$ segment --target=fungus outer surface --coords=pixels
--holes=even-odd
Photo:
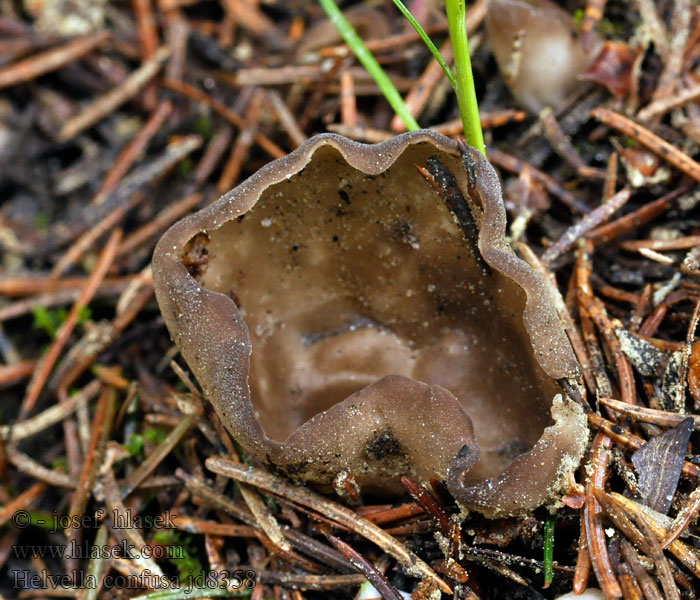
[[[588,438],[585,418],[578,405],[559,396],[555,380],[577,373],[576,360],[542,282],[530,267],[515,256],[505,240],[505,216],[496,173],[479,153],[469,149],[475,178],[469,201],[479,232],[478,245],[488,270],[478,263],[455,218],[439,194],[415,168],[438,164],[447,171],[464,197],[468,198],[471,184],[453,141],[431,132],[419,130],[370,147],[332,134],[317,135],[286,157],[273,162],[208,207],[173,226],[158,243],[153,260],[156,295],[171,335],[226,427],[247,452],[296,479],[326,487],[343,471],[352,473],[362,490],[387,495],[401,492],[399,477],[404,474],[420,481],[443,477],[458,501],[489,516],[522,514],[550,500],[582,455]]]

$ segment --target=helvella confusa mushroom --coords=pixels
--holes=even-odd
[[[519,104],[536,114],[547,105],[556,109],[581,83],[579,78],[588,68],[600,49],[600,40],[593,36],[590,48],[586,48],[581,37],[577,33],[572,15],[550,0],[492,0],[487,11],[486,24],[489,42],[501,74]]]
[[[326,489],[338,478],[350,472],[363,492],[385,496],[401,493],[400,477],[444,479],[457,501],[488,516],[522,514],[551,501],[584,454],[588,430],[581,406],[562,395],[556,380],[576,375],[577,362],[540,277],[512,252],[505,239],[506,220],[496,172],[477,151],[465,148],[462,157],[453,141],[429,131],[416,131],[377,145],[363,145],[329,133],[313,137],[292,153],[269,164],[208,207],[174,225],[160,240],[153,258],[154,283],[160,308],[174,341],[229,432],[250,455],[290,477]]]

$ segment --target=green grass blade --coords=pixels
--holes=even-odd
[[[485,155],[485,148],[482,129],[480,123],[478,108],[469,52],[465,20],[465,0],[445,0],[449,29],[453,50],[457,84],[456,91],[466,142]]]
[[[345,18],[333,0],[319,0],[320,4],[328,16],[331,22],[363,66],[374,80],[395,112],[401,119],[408,130],[416,130],[420,127],[404,103],[402,98],[390,80],[376,60],[366,47],[351,25]]]
[[[546,588],[551,584],[553,577],[553,555],[554,537],[555,517],[551,516],[545,520],[544,527],[543,559],[544,567],[544,587]]]
[[[428,48],[433,56],[440,66],[448,79],[453,89],[457,91],[457,85],[455,77],[451,69],[446,63],[438,50],[432,41],[401,0],[393,0],[394,4],[414,29]]]

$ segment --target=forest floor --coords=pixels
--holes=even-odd
[[[210,203],[270,161],[285,155],[314,134],[331,131],[363,142],[381,142],[403,131],[387,102],[312,0],[114,0],[0,0],[0,557],[0,596],[8,598],[130,598],[251,597],[255,599],[353,598],[368,577],[385,598],[440,596],[433,580],[408,576],[375,534],[354,535],[332,515],[342,498],[316,495],[303,507],[285,497],[286,483],[275,478],[276,494],[245,488],[208,472],[203,462],[211,455],[237,456],[236,449],[174,348],[154,297],[150,261],[155,242],[172,223]],[[434,535],[458,509],[443,492],[414,486],[393,506],[355,497],[352,528],[370,520],[391,536],[394,549],[412,549],[459,598],[555,598],[574,589],[601,588],[608,598],[692,598],[700,588],[700,547],[696,522],[700,501],[700,342],[695,342],[700,299],[700,164],[692,157],[700,155],[700,10],[688,0],[611,0],[596,20],[596,3],[569,2],[565,7],[580,27],[598,31],[606,45],[582,83],[556,107],[535,114],[522,109],[505,84],[492,55],[484,23],[488,1],[478,0],[467,12],[474,74],[489,158],[502,179],[512,245],[550,282],[560,315],[583,370],[579,399],[590,409],[591,445],[556,516],[541,509],[525,519],[488,520],[473,514],[449,531],[454,543],[447,557]],[[389,0],[341,4],[421,124],[457,139],[463,133],[454,93],[434,59]],[[145,573],[181,576],[225,570],[238,573],[239,590],[159,591]],[[440,3],[418,0],[408,3],[449,62],[448,27]],[[51,555],[72,542],[100,549],[126,543],[151,548],[154,558]],[[662,510],[644,512],[648,487],[664,490],[672,502]],[[122,530],[113,522],[132,514],[145,520]],[[177,558],[159,557],[168,547],[180,549]],[[174,514],[166,528],[152,520]],[[257,466],[258,480],[274,477]]]

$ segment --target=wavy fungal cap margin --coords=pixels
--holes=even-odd
[[[436,133],[421,131],[401,135],[382,145],[362,145],[332,134],[317,135],[286,157],[273,162],[208,207],[174,225],[159,242],[153,260],[156,295],[171,336],[227,428],[247,452],[300,480],[326,487],[342,472],[351,472],[363,490],[383,494],[401,493],[398,477],[405,474],[422,481],[442,476],[458,500],[486,514],[517,514],[548,501],[540,491],[558,489],[563,465],[579,463],[588,431],[570,401],[552,401],[558,390],[554,380],[576,374],[576,360],[541,280],[528,265],[515,256],[505,240],[506,221],[496,173],[480,154],[470,149],[475,178],[470,205],[478,227],[478,246],[490,273],[480,269],[456,219],[441,198],[414,167],[438,163],[454,177],[453,186],[467,198],[470,185],[454,143]],[[533,477],[539,489],[523,489]],[[498,498],[486,491],[496,485]]]

